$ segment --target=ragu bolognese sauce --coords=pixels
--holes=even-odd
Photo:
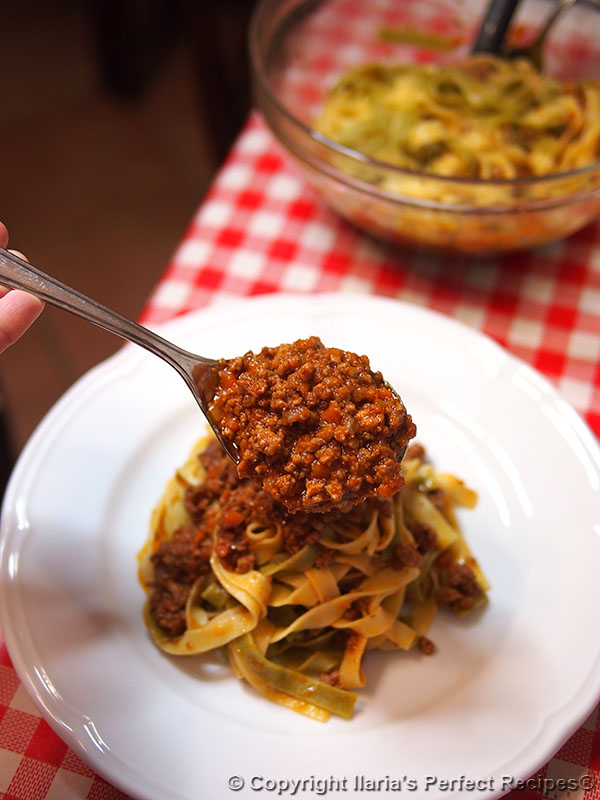
[[[317,336],[230,359],[218,364],[218,382],[211,410],[224,438],[233,442],[239,452],[238,475],[258,481],[269,494],[284,504],[289,511],[321,512],[352,506],[373,495],[390,497],[401,489],[404,482],[401,469],[401,461],[409,441],[415,435],[416,429],[400,398],[386,383],[380,373],[371,370],[368,358],[335,348],[326,348]]]

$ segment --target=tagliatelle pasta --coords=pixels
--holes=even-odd
[[[329,140],[318,150],[329,169],[308,171],[312,183],[334,209],[371,233],[406,244],[459,252],[490,252],[528,248],[566,237],[596,217],[600,210],[600,80],[587,80],[563,85],[538,72],[525,61],[512,61],[481,55],[448,65],[364,64],[344,74],[326,97],[320,115],[313,119],[310,126]]]
[[[139,556],[139,575],[147,596],[143,617],[154,642],[167,653],[187,656],[225,647],[235,673],[266,698],[318,720],[325,721],[333,713],[349,719],[356,699],[355,691],[364,685],[363,659],[370,649],[406,651],[417,646],[426,654],[434,648],[426,635],[437,609],[443,604],[462,616],[486,602],[488,584],[465,541],[454,515],[455,506],[474,507],[477,495],[454,476],[438,473],[425,459],[423,448],[413,444],[403,462],[405,488],[392,498],[370,498],[349,510],[315,514],[291,514],[250,480],[238,478],[235,468],[215,440],[204,438],[194,447],[189,459],[170,482],[152,516],[149,539]]]
[[[459,64],[438,65],[400,64],[395,65],[371,64],[356,68],[343,75],[329,94],[315,128],[332,139],[384,163],[420,172],[449,177],[506,180],[565,172],[593,163],[600,158],[600,82],[588,80],[575,85],[563,85],[539,72],[526,59],[510,60],[479,54]]]

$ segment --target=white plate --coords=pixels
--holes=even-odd
[[[12,478],[3,509],[0,572],[1,624],[17,671],[54,729],[103,776],[136,798],[206,800],[231,797],[228,780],[238,775],[246,784],[236,797],[291,795],[294,786],[268,782],[305,780],[295,796],[317,796],[320,789],[344,798],[369,796],[369,781],[382,781],[381,791],[402,785],[415,798],[496,796],[510,789],[502,777],[525,778],[541,766],[584,719],[600,696],[600,639],[597,622],[600,597],[599,449],[592,434],[568,404],[539,375],[481,335],[443,316],[398,302],[367,296],[268,297],[205,310],[163,326],[165,335],[197,353],[228,356],[318,333],[326,344],[369,354],[372,363],[398,388],[436,465],[462,477],[481,494],[477,510],[460,515],[466,534],[492,584],[489,607],[467,622],[440,613],[431,636],[439,647],[433,658],[414,654],[369,654],[366,681],[353,720],[317,723],[264,700],[233,677],[220,655],[185,660],[166,657],[150,642],[141,619],[143,594],[136,578],[136,554],[146,538],[149,515],[167,481],[205,425],[182,380],[161,361],[130,345],[88,374],[53,408],[27,445]],[[459,783],[461,776],[481,783],[474,790]],[[441,780],[456,781],[453,788],[441,788]]]

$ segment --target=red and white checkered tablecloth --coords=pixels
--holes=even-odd
[[[193,309],[237,297],[285,291],[307,293],[326,291],[379,294],[436,309],[488,334],[548,377],[600,436],[600,223],[594,224],[565,241],[530,252],[487,258],[464,258],[409,252],[372,240],[332,213],[320,203],[275,143],[258,115],[252,116],[197,213],[145,309],[142,322],[156,324]],[[0,796],[8,800],[115,800],[126,796],[94,773],[51,731],[20,684],[0,635]],[[568,797],[572,800],[600,799],[600,715],[597,708],[527,788],[512,792],[514,798]],[[578,787],[567,792],[544,792],[543,780],[574,779]]]

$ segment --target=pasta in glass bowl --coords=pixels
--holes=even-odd
[[[563,16],[546,43],[542,76],[525,62],[469,55],[482,12],[478,0],[371,0],[261,0],[254,14],[249,34],[256,102],[272,132],[326,203],[366,232],[409,246],[458,252],[481,253],[529,248],[566,237],[592,221],[600,209],[600,5],[580,2]],[[511,32],[512,44],[528,42],[551,7],[550,0],[523,0]]]

